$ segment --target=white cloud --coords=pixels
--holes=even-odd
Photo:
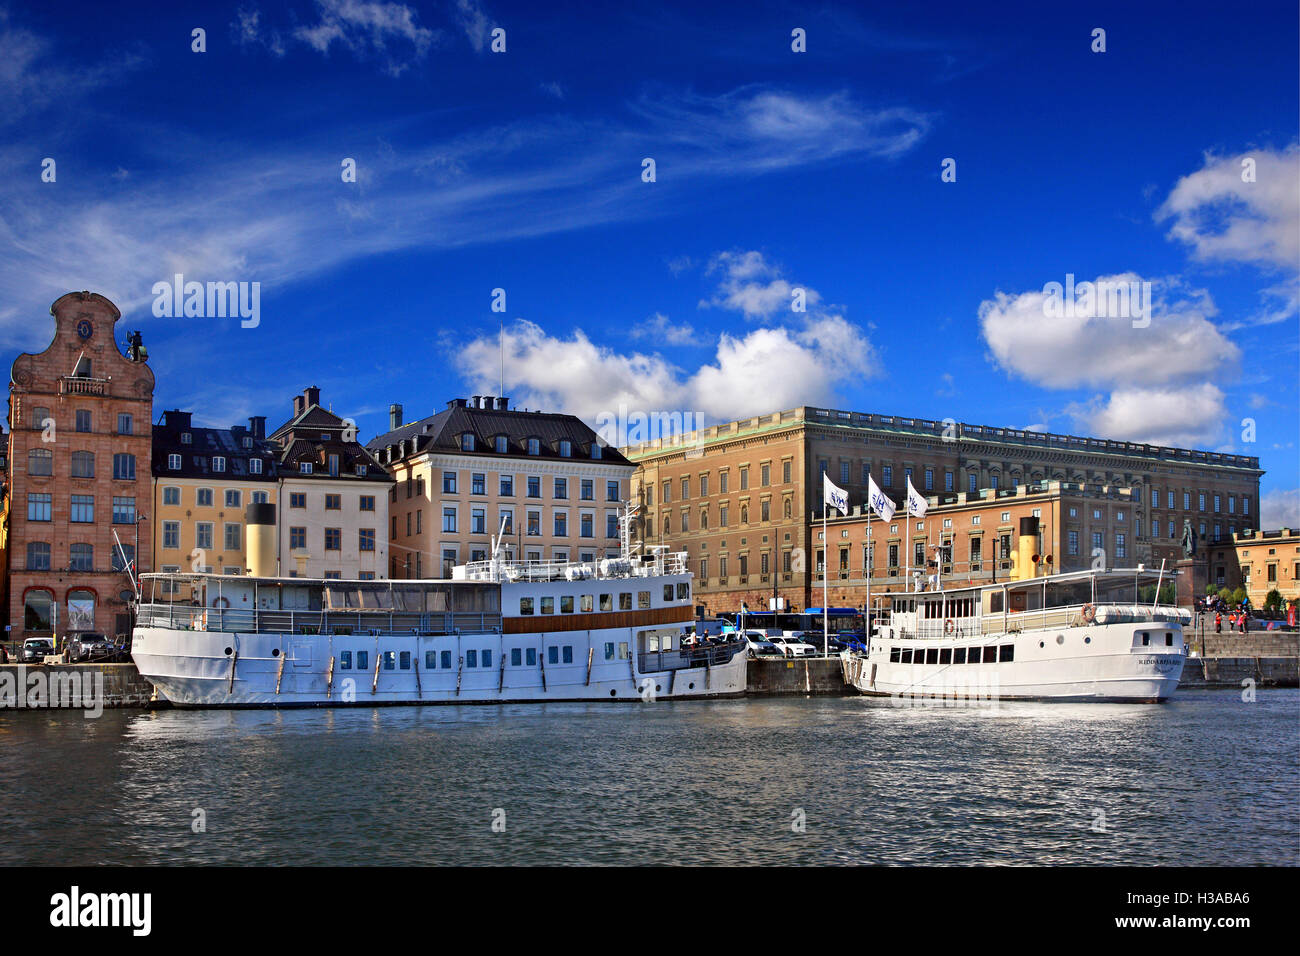
[[[1091,310],[1079,310],[1074,317],[1048,318],[1046,293],[1037,290],[1013,295],[1000,292],[979,306],[980,329],[997,363],[1012,374],[1048,388],[1064,388],[1084,385],[1110,387],[1139,383],[1163,384],[1195,377],[1219,376],[1235,370],[1241,351],[1209,320],[1218,312],[1207,291],[1186,289],[1176,279],[1152,280],[1152,304],[1149,327],[1135,328],[1131,317],[1105,315],[1098,298]],[[1144,281],[1139,275],[1098,276],[1095,283]]]
[[[566,94],[563,86],[559,83],[554,81],[544,82],[539,84],[539,89],[543,92],[557,100],[561,100],[565,99]]]
[[[491,27],[486,13],[481,3],[476,0],[457,0],[456,5],[457,9],[456,16],[457,21],[469,40],[472,47],[478,52],[482,52],[486,47]]]
[[[762,253],[757,251],[719,253],[715,256],[706,270],[708,274],[723,273],[718,292],[710,299],[700,301],[701,307],[713,306],[739,311],[747,318],[768,318],[781,311],[791,312],[793,290],[797,287],[781,275],[781,269],[768,263]],[[822,300],[816,290],[803,287],[805,292],[806,307],[813,307]]]
[[[1260,502],[1260,526],[1262,530],[1273,530],[1284,527],[1295,529],[1300,528],[1300,489],[1276,489],[1262,494]]]
[[[284,42],[278,30],[262,28],[260,11],[250,7],[241,7],[236,12],[236,21],[231,24],[231,32],[237,44],[244,48],[263,46],[276,57],[283,57],[285,53]]]
[[[1189,244],[1195,257],[1206,260],[1233,261],[1280,267],[1292,272],[1300,266],[1300,147],[1296,143],[1283,150],[1259,149],[1225,157],[1206,153],[1204,168],[1181,178],[1154,216],[1159,223],[1172,219],[1168,237]],[[1249,158],[1255,161],[1255,182],[1243,182],[1242,161]]]
[[[293,36],[321,53],[328,53],[336,43],[362,59],[374,55],[384,60],[386,72],[394,76],[400,75],[409,67],[410,61],[422,59],[438,39],[440,33],[420,25],[416,11],[404,4],[379,0],[316,0],[320,19],[316,24],[295,28]],[[393,50],[394,44],[405,52],[399,53]]]
[[[1204,447],[1217,441],[1224,433],[1224,424],[1227,414],[1223,392],[1211,382],[1185,386],[1118,387],[1105,399],[1098,397],[1088,402],[1070,404],[1066,410],[1082,433],[1121,441],[1128,441],[1175,447]]]
[[[654,344],[677,345],[695,344],[696,331],[689,323],[673,324],[665,314],[656,312],[641,324],[632,328],[630,337],[640,339],[650,339]]]

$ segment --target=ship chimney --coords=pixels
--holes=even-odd
[[[395,430],[401,427],[403,423],[403,406],[400,404],[390,404],[389,414],[390,412],[390,431]]]

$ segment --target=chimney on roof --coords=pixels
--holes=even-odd
[[[178,410],[166,410],[164,413],[164,427],[181,431],[189,430],[191,426],[192,413]]]
[[[476,395],[471,398],[469,407],[474,408],[482,408],[481,400],[481,396]]]
[[[293,416],[295,419],[303,413],[304,409],[304,396],[301,394],[296,394],[293,398]]]
[[[319,405],[320,393],[319,387],[314,386],[304,389],[305,408],[309,408],[315,405]]]
[[[465,407],[467,400],[463,398],[455,398],[447,402],[447,408],[451,409],[459,407]]]
[[[249,430],[252,437],[256,440],[260,440],[265,438],[265,430],[266,416],[250,416],[248,420],[249,422]]]
[[[390,430],[395,430],[401,427],[403,423],[403,406],[400,404],[390,404]]]
[[[508,409],[508,398],[503,396],[499,396],[495,398],[495,409],[503,411]]]

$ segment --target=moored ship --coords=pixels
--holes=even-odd
[[[1141,598],[1145,590],[1157,595],[1166,575],[1140,568],[1076,572],[965,588],[893,595],[888,619],[871,638],[866,656],[843,658],[845,681],[863,694],[908,699],[943,699],[980,702],[1023,699],[1078,701],[1161,702],[1168,699],[1178,687],[1187,653],[1182,629],[1188,612]]]
[[[500,557],[456,567],[450,580],[343,580],[207,574],[152,573],[141,576],[142,593],[131,653],[138,668],[168,702],[181,707],[265,707],[702,698],[742,695],[746,687],[746,645],[740,640],[685,644],[694,616],[692,582],[684,554],[655,549],[647,557],[609,558],[593,563],[511,561]]]

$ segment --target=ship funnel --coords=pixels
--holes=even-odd
[[[246,565],[250,575],[260,577],[278,577],[278,569],[276,565],[276,526],[275,505],[270,503],[250,503],[246,508]]]

